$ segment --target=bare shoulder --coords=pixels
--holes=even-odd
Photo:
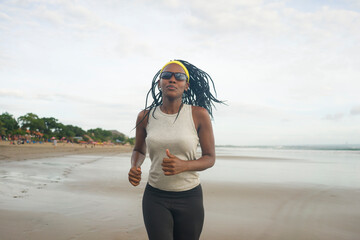
[[[149,115],[149,111],[151,110],[143,110],[139,112],[137,118],[136,124],[139,126],[145,127],[148,120]]]
[[[146,114],[147,116],[150,110],[143,110],[138,113],[138,118],[142,118],[146,116]]]
[[[207,118],[209,118],[209,114],[207,110],[205,108],[198,106],[192,106],[192,108],[193,116],[198,119]]]
[[[205,108],[197,106],[192,106],[192,112],[193,120],[196,128],[198,132],[202,126],[207,126],[211,125],[210,117],[208,112]]]

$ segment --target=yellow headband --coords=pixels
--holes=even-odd
[[[184,65],[185,64],[183,64],[179,61],[173,60],[175,61],[171,61],[164,65],[160,72],[160,74],[163,72],[164,68],[170,64],[174,63],[177,64],[183,68],[187,77],[187,81],[188,83],[190,78],[189,73],[187,69]]]

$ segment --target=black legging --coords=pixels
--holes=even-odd
[[[149,240],[198,240],[202,230],[204,218],[204,213],[202,191],[201,184],[191,190],[179,192],[163,191],[153,187],[148,184],[147,185],[144,193],[142,207],[143,205],[143,215],[146,228],[148,234]]]

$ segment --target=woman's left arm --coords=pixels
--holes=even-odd
[[[215,144],[212,126],[209,114],[208,114],[207,110],[201,107],[193,107],[193,117],[195,125],[198,135],[202,153],[202,155],[199,159],[186,161],[178,158],[170,153],[168,149],[166,152],[168,157],[163,159],[163,170],[165,175],[174,175],[186,171],[200,171],[204,170],[213,166],[215,162]]]

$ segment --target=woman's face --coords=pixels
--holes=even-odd
[[[158,84],[162,91],[163,95],[163,97],[178,98],[182,98],[183,92],[188,90],[187,89],[189,88],[189,83],[185,80],[182,81],[176,80],[174,75],[172,75],[170,79],[164,79],[160,78],[160,80]],[[182,67],[175,63],[171,64],[170,64],[164,68],[163,72],[169,72],[176,73],[180,72],[181,73],[185,73],[184,69]]]

